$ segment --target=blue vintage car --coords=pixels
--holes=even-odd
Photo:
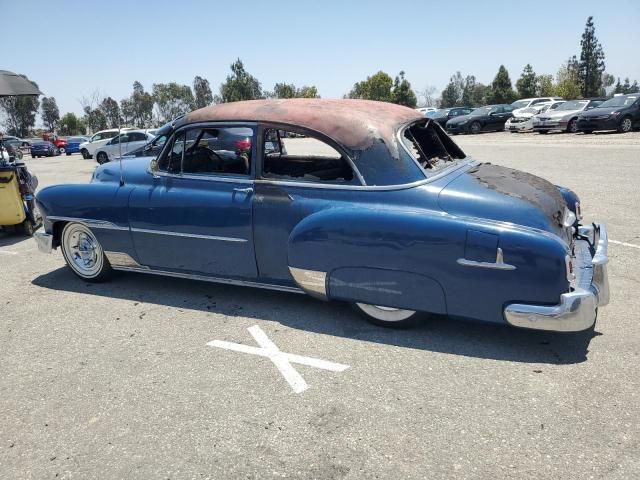
[[[52,186],[41,190],[36,199],[44,218],[44,230],[35,235],[41,251],[59,247],[70,269],[85,281],[104,281],[114,269],[310,294],[321,299],[351,302],[375,323],[389,326],[409,324],[422,312],[543,330],[578,331],[593,327],[598,307],[608,304],[607,235],[604,225],[581,225],[580,203],[575,193],[531,174],[469,159],[440,126],[415,110],[391,104],[356,100],[295,99],[240,102],[202,108],[175,121],[158,158],[140,157],[97,167],[90,184]]]

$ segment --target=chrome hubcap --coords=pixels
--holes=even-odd
[[[376,320],[390,322],[397,322],[405,320],[409,318],[415,314],[415,311],[411,310],[407,310],[390,307],[360,303],[356,304],[362,311]]]
[[[67,262],[71,268],[83,277],[93,277],[99,274],[102,268],[103,256],[102,249],[91,231],[83,225],[77,224],[70,224],[65,229],[63,233],[63,246]]]

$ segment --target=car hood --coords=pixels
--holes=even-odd
[[[566,110],[551,112],[547,112],[539,114],[537,115],[540,117],[555,119],[560,119],[565,117],[569,117],[579,113],[583,110],[580,109],[575,109],[577,110]]]
[[[567,206],[562,194],[556,186],[546,180],[528,173],[487,163],[483,163],[475,166],[446,185],[440,193],[438,201],[441,208],[452,215],[466,216],[516,224],[543,230],[557,235],[565,241],[569,242],[567,231],[562,224]]]
[[[595,108],[585,112],[580,115],[582,118],[599,117],[606,115],[609,115],[613,113],[623,109],[623,107],[598,107],[600,108]]]
[[[468,121],[472,119],[478,119],[482,117],[483,116],[473,115],[460,115],[462,116],[458,116],[451,119],[446,123],[448,123],[453,125],[462,123]]]

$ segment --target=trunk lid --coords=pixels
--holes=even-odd
[[[546,231],[557,235],[570,244],[571,235],[563,225],[566,203],[558,188],[546,180],[528,173],[487,163],[483,163],[473,167],[447,184],[440,193],[438,203],[443,210],[453,215],[468,216],[512,223]]]

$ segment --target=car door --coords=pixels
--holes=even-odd
[[[264,282],[294,285],[289,268],[288,249],[289,239],[294,228],[305,218],[322,209],[353,205],[358,197],[358,190],[341,189],[346,185],[362,185],[361,178],[346,155],[324,141],[314,137],[313,132],[301,131],[289,132],[266,126],[261,132],[261,156],[260,173],[257,177],[254,204],[254,237],[259,276]],[[297,138],[293,133],[303,133],[305,137]]]
[[[257,275],[252,230],[252,203],[254,195],[253,162],[255,148],[252,135],[248,146],[234,151],[221,150],[216,143],[220,130],[230,131],[239,128],[256,130],[252,125],[235,125],[209,124],[204,126],[186,126],[174,134],[157,161],[158,168],[154,175],[150,173],[147,183],[136,187],[130,198],[129,210],[131,231],[139,264],[153,269],[228,278],[255,279]]]
[[[110,159],[116,158],[120,156],[121,151],[123,155],[126,153],[129,141],[129,133],[122,133],[119,135],[117,135],[107,142],[102,148]]]

